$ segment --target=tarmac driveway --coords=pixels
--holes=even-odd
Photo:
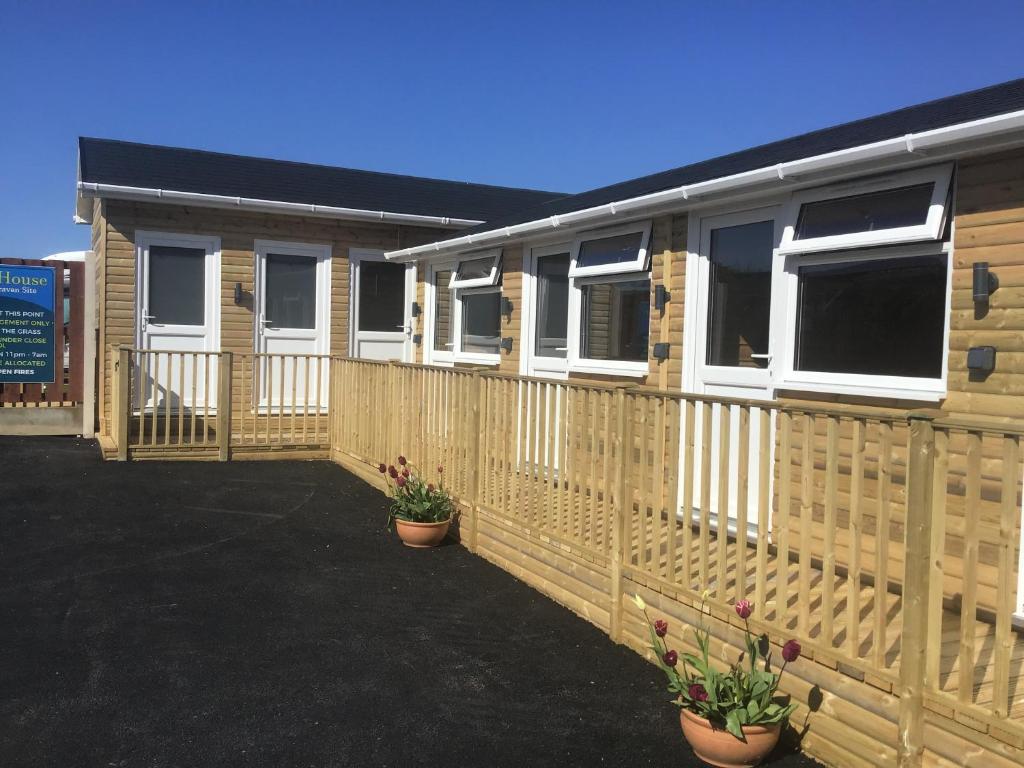
[[[412,552],[384,531],[386,498],[330,463],[104,463],[92,442],[54,438],[0,438],[0,759],[4,766],[695,766],[658,670],[555,603],[459,546]],[[775,765],[811,765],[810,761],[788,754]]]

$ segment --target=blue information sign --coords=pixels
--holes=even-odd
[[[37,267],[0,264],[0,383],[54,383],[56,367],[56,334],[54,308],[57,285],[56,270],[52,267]]]

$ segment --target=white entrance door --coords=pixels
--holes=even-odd
[[[566,379],[568,375],[567,360],[567,331],[568,323],[570,242],[531,248],[524,266],[528,278],[530,295],[523,297],[524,310],[528,315],[524,327],[528,330],[523,339],[523,375],[547,378]]]
[[[412,304],[415,293],[415,265],[386,262],[382,251],[350,249],[351,329],[350,336],[352,356],[366,359],[412,361]]]
[[[256,284],[255,288],[257,352],[263,354],[256,369],[260,407],[305,406],[308,392],[311,405],[326,406],[328,367],[313,357],[329,353],[330,283],[331,246],[256,240]],[[314,384],[318,369],[321,377],[320,388]],[[320,403],[314,401],[316,391],[320,391]],[[310,387],[306,388],[306,380],[311,377]]]
[[[689,389],[695,393],[761,401],[774,400],[774,354],[781,319],[772,315],[772,298],[781,285],[782,273],[773,266],[781,232],[777,226],[777,209],[773,207],[723,215],[690,217],[697,242],[690,240],[695,279],[688,288],[695,298],[687,322],[691,329]],[[709,448],[711,461],[710,518],[717,528],[720,513],[727,512],[729,532],[735,532],[738,505],[747,505],[747,536],[756,535],[757,495],[760,479],[760,408],[751,409],[748,451],[749,480],[746,499],[738,499],[738,466],[740,454],[739,407],[714,404]],[[720,449],[724,436],[728,441],[728,500],[724,511],[719,499]],[[695,425],[696,445],[704,445],[701,419]],[[696,486],[692,502],[698,516],[701,490]]]
[[[185,352],[219,352],[220,240],[215,237],[136,231],[137,265],[136,339],[140,349]],[[204,407],[206,399],[205,383],[216,381],[216,358],[196,356],[197,375],[193,376],[193,357],[189,355],[158,356],[148,355],[141,363],[146,366],[146,379],[139,391],[145,394],[145,407],[164,406],[169,398],[172,409],[183,403],[187,407]],[[204,369],[204,359],[210,366],[209,377]]]

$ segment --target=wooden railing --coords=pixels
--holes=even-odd
[[[120,460],[141,454],[194,455],[213,454],[226,461],[232,450],[256,450],[289,447],[324,447],[330,444],[328,415],[328,360],[327,356],[147,350],[118,347],[110,351],[114,367],[111,432]]]
[[[442,463],[449,486],[467,508],[469,545],[475,533],[474,509],[496,515],[607,566],[610,572],[609,629],[613,638],[622,636],[622,600],[630,581],[696,602],[706,595],[712,610],[727,617],[736,599],[753,601],[753,625],[778,639],[797,636],[811,657],[901,697],[901,727],[920,745],[924,709],[964,712],[981,724],[1012,720],[1024,650],[1012,623],[1017,591],[1022,470],[1017,431],[837,407],[782,404],[505,376],[495,373],[333,359],[332,380],[336,396],[331,412],[335,449],[373,466],[405,453],[435,482]]]

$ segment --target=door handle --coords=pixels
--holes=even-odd
[[[143,328],[147,327],[151,321],[155,319],[154,315],[143,313],[141,317],[143,321]]]
[[[397,325],[396,328],[398,328],[402,330],[402,331],[406,333],[410,333],[412,331],[412,327],[409,325],[403,324],[401,325]]]

